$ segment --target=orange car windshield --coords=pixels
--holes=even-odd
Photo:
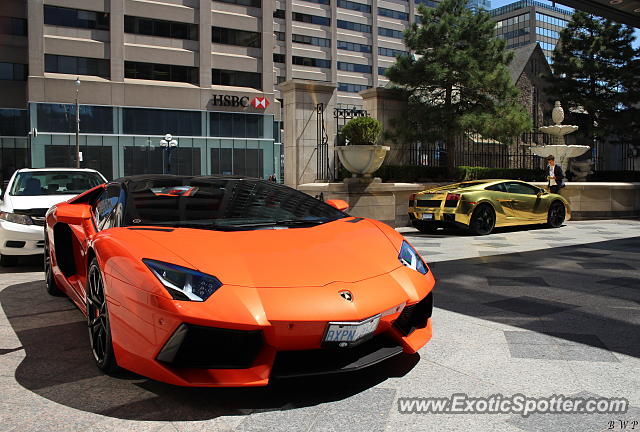
[[[131,226],[151,225],[158,226],[189,227],[207,229],[251,229],[274,225],[291,226],[317,225],[345,217],[346,214],[306,194],[280,184],[254,179],[196,178],[178,178],[169,179],[152,179],[132,182],[127,185],[127,202],[125,207],[124,224]]]

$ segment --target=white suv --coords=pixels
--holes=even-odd
[[[21,169],[15,172],[9,181],[6,190],[0,191],[0,265],[15,265],[19,256],[42,254],[44,250],[44,218],[47,211],[53,205],[70,199],[77,195],[107,181],[98,171],[87,169],[58,168],[42,169]]]

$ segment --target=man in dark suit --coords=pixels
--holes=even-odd
[[[548,174],[548,184],[550,192],[555,194],[559,193],[560,188],[563,187],[563,182],[564,176],[562,168],[558,165],[555,164],[555,159],[553,155],[549,155],[547,158],[548,164],[547,168]]]

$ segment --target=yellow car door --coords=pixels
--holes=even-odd
[[[491,191],[490,196],[491,201],[497,204],[496,209],[498,213],[497,215],[497,224],[509,224],[513,222],[513,220],[517,218],[512,205],[512,198],[510,193],[508,193],[505,183],[498,183],[484,189],[488,191]],[[500,221],[501,217],[499,213],[503,213],[504,220]]]
[[[539,207],[543,206],[543,203],[541,199],[538,195],[540,189],[532,185],[522,182],[511,181],[513,182],[507,182],[506,185],[511,200],[511,204],[515,217],[524,221],[533,221],[539,219]]]

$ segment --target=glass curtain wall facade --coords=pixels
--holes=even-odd
[[[155,173],[167,173],[189,175],[242,175],[265,178],[272,174],[280,175],[280,162],[281,146],[276,140],[273,115],[253,113],[242,113],[80,105],[80,146],[82,154],[81,166],[98,170],[110,179],[128,175]],[[33,167],[64,167],[75,166],[75,105],[35,103],[30,105],[31,125],[38,129],[38,135],[31,140],[30,152]],[[169,152],[159,144],[166,133],[171,133],[178,142],[178,146]]]
[[[517,48],[537,42],[541,47],[549,64],[553,63],[553,53],[560,37],[560,33],[568,24],[571,19],[572,12],[537,1],[527,0],[523,0],[489,11],[496,23],[496,34],[507,41],[507,48]]]

